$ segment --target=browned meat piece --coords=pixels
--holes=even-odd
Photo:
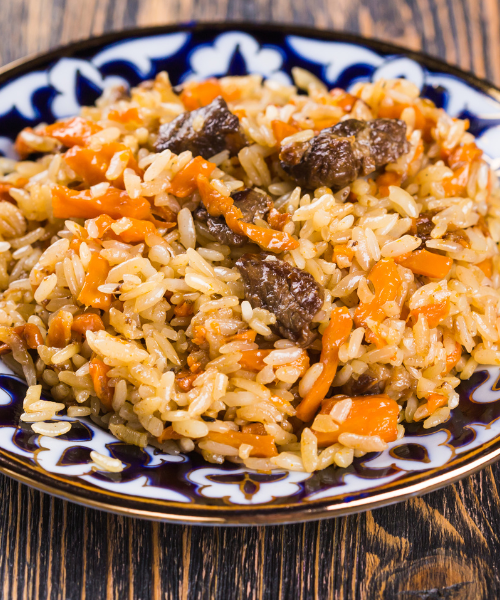
[[[232,194],[234,204],[242,213],[244,222],[253,223],[256,218],[264,219],[273,206],[271,198],[263,192],[249,188]],[[211,217],[202,203],[195,211],[194,216],[198,220],[206,223],[209,230],[216,240],[223,244],[241,247],[249,240],[246,236],[234,233],[226,224],[224,217]]]
[[[423,243],[431,239],[431,233],[435,226],[431,219],[436,215],[436,211],[428,211],[420,214],[419,217],[414,220],[413,225],[411,231],[414,235],[422,240]]]
[[[403,121],[394,119],[377,119],[370,121],[362,121],[354,119],[349,119],[322,131],[318,135],[306,142],[291,143],[281,148],[280,158],[282,167],[301,187],[312,188],[326,186],[336,190],[343,188],[360,176],[365,176],[388,163],[394,161],[409,150],[406,138],[406,125]]]
[[[241,274],[245,291],[245,298],[249,301],[253,308],[262,308],[266,309],[276,316],[276,324],[270,328],[277,334],[289,339],[304,347],[308,346],[315,338],[316,334],[311,331],[310,324],[313,318],[322,306],[324,294],[322,289],[310,274],[266,253],[258,254],[245,254],[235,263]]]
[[[360,375],[357,379],[351,378],[342,388],[343,393],[351,397],[380,394],[384,391],[385,383],[378,380],[378,378],[368,371]]]
[[[155,146],[157,151],[169,149],[176,154],[189,150],[196,156],[201,156],[206,159],[224,150],[229,150],[231,155],[235,155],[247,143],[241,129],[238,117],[230,112],[225,101],[222,97],[218,97],[205,107],[189,112],[183,113],[167,124],[161,125]],[[199,130],[193,129],[193,121],[199,116],[204,120]]]

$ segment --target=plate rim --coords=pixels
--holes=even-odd
[[[393,504],[440,489],[476,472],[500,459],[500,435],[489,442],[471,451],[462,458],[466,464],[451,467],[450,471],[398,488],[388,490],[384,488],[374,494],[369,492],[349,502],[342,501],[332,504],[332,499],[327,499],[270,505],[224,506],[188,504],[150,499],[165,510],[148,510],[133,504],[147,504],[146,499],[118,495],[123,505],[111,503],[114,493],[107,490],[100,491],[85,487],[85,494],[76,495],[74,482],[60,481],[16,459],[0,450],[0,472],[35,489],[84,506],[126,516],[178,524],[207,525],[256,526],[304,522],[358,513]],[[500,103],[500,88],[486,79],[420,51],[413,50],[375,38],[367,38],[358,34],[284,23],[265,23],[236,21],[192,21],[145,27],[133,27],[110,32],[58,46],[48,51],[32,54],[12,61],[0,68],[0,85],[59,59],[95,49],[124,40],[169,33],[211,31],[215,33],[236,30],[251,34],[269,32],[306,37],[318,40],[345,42],[364,46],[382,54],[400,55],[414,60],[430,70],[455,76]]]

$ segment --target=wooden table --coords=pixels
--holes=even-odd
[[[4,599],[177,599],[337,599],[491,599],[500,597],[500,498],[496,478],[500,476],[499,464],[446,489],[387,508],[340,519],[286,526],[224,529],[157,524],[115,516],[63,502],[0,476],[0,597]],[[243,19],[267,22],[292,22],[360,33],[428,52],[500,84],[500,1],[494,0],[0,0],[0,63],[110,30],[190,20],[222,20]]]

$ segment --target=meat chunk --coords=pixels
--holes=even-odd
[[[272,199],[265,193],[254,189],[248,188],[232,194],[234,204],[241,212],[243,216],[242,221],[249,223],[253,223],[256,218],[264,219],[273,207]],[[224,217],[211,217],[203,204],[201,204],[194,213],[196,219],[206,223],[209,231],[219,243],[241,247],[249,240],[246,236],[234,233],[226,224]]]
[[[271,327],[276,334],[289,339],[304,347],[308,346],[317,336],[311,331],[310,323],[323,304],[323,290],[310,274],[266,253],[258,254],[245,254],[235,263],[241,274],[245,291],[245,298],[249,301],[253,308],[262,308],[266,309],[276,316],[276,324]]]
[[[403,121],[394,119],[378,119],[367,121],[349,119],[329,128],[325,129],[308,141],[288,144],[281,148],[280,159],[282,168],[301,186],[307,188],[314,188],[325,186],[338,190],[346,186],[360,176],[364,176],[389,163],[394,161],[410,149],[406,138],[406,125]]]
[[[157,151],[169,149],[176,154],[189,150],[196,156],[201,156],[206,159],[224,150],[229,150],[231,155],[235,155],[247,143],[241,129],[238,117],[230,112],[225,101],[222,97],[218,97],[208,105],[199,109],[183,113],[167,124],[161,125],[155,146]]]
[[[414,221],[412,226],[411,231],[415,236],[421,239],[424,243],[431,239],[431,233],[435,226],[431,219],[437,214],[437,211],[427,211],[420,214]]]

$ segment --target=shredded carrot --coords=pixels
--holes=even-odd
[[[431,134],[431,130],[435,123],[430,119],[426,118],[418,106],[402,103],[403,104],[386,105],[380,105],[378,111],[378,117],[382,118],[399,119],[404,109],[410,107],[415,111],[415,123],[414,128],[422,131],[422,136],[425,141],[431,141],[432,137]]]
[[[201,175],[208,177],[215,168],[215,164],[208,161],[199,156],[193,159],[182,169],[175,175],[170,184],[169,191],[177,197],[184,198],[193,193],[197,187],[197,177]]]
[[[271,123],[272,129],[277,142],[277,146],[281,145],[282,140],[300,131],[301,130],[297,127],[280,120],[273,120]]]
[[[115,109],[110,110],[108,114],[108,119],[122,124],[127,125],[134,126],[135,129],[140,125],[141,121],[139,114],[138,108],[133,107],[121,112]]]
[[[275,252],[280,252],[297,248],[299,245],[298,241],[285,232],[277,231],[257,226],[253,224],[242,221],[242,212],[235,206],[232,198],[224,196],[214,189],[206,177],[199,175],[197,179],[198,188],[204,204],[211,216],[215,217],[220,216],[224,216],[226,223],[230,229],[236,233],[245,235],[252,241],[266,249]]]
[[[378,348],[382,348],[385,344],[384,339],[377,333],[372,331],[367,323],[371,319],[376,323],[380,323],[387,317],[382,307],[386,302],[395,300],[399,292],[402,281],[399,275],[396,265],[392,259],[385,259],[376,263],[369,274],[368,279],[372,282],[375,292],[375,297],[370,303],[360,303],[355,312],[354,317],[354,321],[357,327],[365,327],[366,330],[365,337],[368,341],[375,344]]]
[[[95,357],[91,359],[89,366],[89,373],[93,383],[95,392],[98,398],[106,408],[111,409],[114,389],[109,386],[109,383],[107,373],[110,369],[103,361]]]
[[[87,230],[92,222],[98,228],[98,238],[102,238],[106,234],[109,238],[119,240],[128,243],[143,242],[148,234],[156,234],[157,230],[155,226],[152,222],[133,218],[125,218],[130,222],[130,226],[126,229],[117,234],[111,229],[111,225],[121,222],[113,219],[107,215],[101,215],[97,218],[86,222]]]
[[[335,308],[332,310],[330,322],[324,332],[322,342],[322,349],[320,357],[320,361],[323,365],[323,370],[311,389],[298,406],[296,416],[302,421],[307,422],[311,420],[328,392],[335,376],[338,364],[338,352],[340,347],[348,338],[352,328],[353,323],[349,311],[345,306],[341,308]]]
[[[194,380],[200,375],[198,374],[192,373],[189,371],[180,371],[175,377],[176,382],[179,387],[182,391],[187,392],[192,389]]]
[[[289,213],[281,213],[273,207],[269,212],[267,219],[269,224],[272,229],[279,231],[283,231],[284,226],[290,221],[292,217]]]
[[[338,264],[340,258],[342,264],[342,259],[347,259],[350,263],[354,256],[354,252],[353,248],[351,248],[344,244],[335,245],[334,250],[333,261]]]
[[[88,270],[83,287],[77,300],[86,306],[107,310],[110,307],[112,295],[98,291],[98,287],[105,283],[109,270],[109,265],[108,261],[95,252],[89,261]]]
[[[27,323],[24,325],[18,326],[13,328],[13,332],[22,337],[25,341],[29,349],[35,349],[39,346],[44,344],[44,340],[38,327],[31,323]]]
[[[460,359],[462,354],[462,348],[461,343],[455,342],[455,346],[453,351],[449,354],[447,354],[446,359],[446,366],[445,373],[449,373],[456,365]]]
[[[427,397],[427,407],[431,415],[437,409],[446,405],[448,401],[447,397],[441,394],[437,393],[430,393]]]
[[[54,217],[64,219],[76,218],[91,219],[105,214],[117,219],[124,217],[140,219],[147,219],[150,215],[150,204],[145,198],[141,197],[132,200],[126,192],[110,186],[103,195],[96,198],[93,197],[90,190],[76,191],[60,185],[55,185],[52,189],[52,204]]]
[[[448,158],[447,162],[451,169],[455,169],[460,166],[464,165],[469,164],[477,160],[481,159],[483,151],[478,148],[475,143],[467,143],[457,148]]]
[[[368,436],[379,436],[386,442],[397,440],[397,427],[399,412],[399,405],[386,394],[381,395],[353,397],[351,409],[346,419],[339,425],[339,429],[334,432],[321,432],[313,431],[318,441],[318,446],[325,447],[336,443],[340,434],[345,433],[351,433]],[[339,400],[331,398],[323,402],[320,414],[328,414]]]
[[[172,426],[169,426],[165,428],[157,439],[159,443],[161,443],[167,440],[175,440],[182,439],[183,436],[174,431]]]
[[[186,317],[192,314],[193,314],[193,304],[194,303],[185,301],[180,304],[176,306],[175,305],[174,312],[177,317]]]
[[[195,335],[192,340],[195,345],[201,346],[206,340],[206,334],[207,332],[204,326],[195,326],[194,329]]]
[[[72,314],[61,310],[51,321],[48,329],[47,340],[47,345],[50,347],[64,348],[68,345],[71,339]]]
[[[375,182],[378,187],[378,192],[380,197],[385,197],[389,195],[389,186],[400,186],[403,178],[400,174],[394,172],[385,172],[378,176]]]
[[[230,430],[226,432],[209,431],[207,438],[217,443],[224,444],[237,448],[244,444],[252,445],[250,456],[265,458],[270,458],[278,454],[274,440],[271,435],[257,435]]]
[[[75,145],[83,146],[88,143],[91,136],[102,130],[102,127],[95,123],[80,117],[75,117],[65,121],[59,122],[46,126],[39,134],[54,138],[61,142],[64,146],[71,147]]]
[[[357,100],[357,98],[351,94],[340,88],[332,88],[329,93],[332,100],[331,104],[341,107],[345,112],[350,112],[354,105]]]
[[[238,361],[242,369],[255,372],[258,372],[263,369],[266,365],[264,359],[270,354],[271,350],[246,350],[241,352],[242,358]]]
[[[73,322],[71,326],[71,331],[85,335],[86,331],[90,331],[94,332],[106,329],[105,328],[102,319],[97,314],[93,313],[86,313],[74,317]]]
[[[246,341],[251,343],[255,342],[256,334],[255,330],[250,329],[246,329],[248,330],[241,331],[234,335],[226,337],[225,342],[228,343],[234,341]]]
[[[126,168],[131,168],[138,174],[142,174],[142,170],[138,166],[136,161],[130,148],[123,144],[116,142],[105,144],[98,150],[94,150],[76,145],[69,149],[64,155],[64,159],[67,164],[78,176],[82,178],[87,185],[92,186],[99,183],[108,181],[106,177],[106,173],[109,167],[111,160],[116,153],[121,153]],[[123,174],[113,181],[113,185],[124,190]]]
[[[415,274],[421,275],[437,279],[442,279],[447,276],[453,263],[453,259],[430,252],[425,249],[420,249],[413,252],[402,255],[393,259],[400,265],[411,270]]]
[[[493,262],[491,258],[489,258],[475,265],[481,269],[486,277],[490,278],[493,272]]]
[[[222,90],[219,82],[216,78],[211,78],[202,82],[190,82],[185,85],[180,95],[180,98],[186,109],[190,111],[206,106],[218,97],[222,95]]]
[[[445,300],[431,304],[425,305],[411,311],[408,319],[413,319],[413,322],[416,323],[420,314],[427,318],[428,326],[432,328],[436,327],[447,315],[449,311],[449,302],[447,298]]]

